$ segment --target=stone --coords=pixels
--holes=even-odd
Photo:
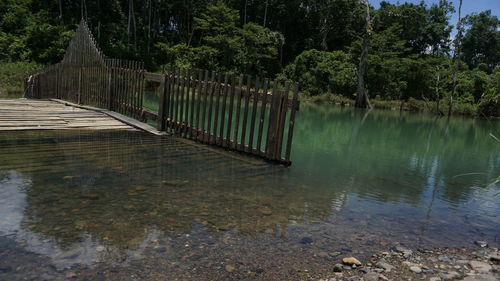
[[[262,207],[261,209],[260,207],[260,211],[263,215],[267,216],[272,215],[272,210],[268,207]]]
[[[359,270],[364,273],[366,274],[367,273],[371,272],[370,268],[365,267],[361,267]]]
[[[317,255],[318,257],[325,258],[329,257],[328,253],[324,252],[319,252]]]
[[[148,188],[144,186],[135,186],[134,189],[136,191],[146,191]]]
[[[300,243],[303,244],[309,244],[313,242],[313,239],[309,237],[303,237],[302,239],[301,237]]]
[[[364,281],[378,281],[379,279],[379,274],[375,272],[371,272],[366,274],[363,276]]]
[[[343,271],[343,267],[342,264],[337,263],[337,265],[336,263],[333,267],[333,271],[336,272],[341,272]]]
[[[461,280],[464,281],[496,281],[498,280],[495,276],[487,274],[480,274],[482,275],[478,275],[468,276]]]
[[[420,267],[416,266],[411,266],[410,268],[410,272],[411,271],[415,273],[421,273],[422,271],[422,269]]]
[[[389,279],[385,276],[381,274],[379,274],[379,279],[381,280],[388,281]]]
[[[500,255],[494,254],[493,254],[489,256],[489,259],[492,261],[496,262],[500,262]]]
[[[492,269],[491,265],[488,264],[484,262],[478,261],[470,261],[469,264],[473,270],[480,272],[487,272],[491,270]]]
[[[103,252],[105,249],[105,247],[101,245],[100,245],[96,247],[96,252]]]
[[[439,277],[431,277],[430,276],[429,281],[441,281],[441,278]]]
[[[87,199],[95,200],[99,199],[99,196],[97,194],[91,193],[85,193],[81,195],[82,198]]]
[[[459,278],[461,275],[457,272],[450,272],[442,274],[440,276],[442,280],[451,280]]]
[[[398,245],[393,248],[393,250],[394,250],[399,253],[403,254],[404,257],[408,257],[412,255],[413,251],[406,248],[402,246]]]
[[[64,276],[67,278],[76,278],[77,276],[78,275],[74,272],[69,272]]]
[[[353,257],[346,257],[342,259],[343,263],[349,265],[361,265],[362,263],[360,261]]]
[[[482,248],[484,248],[488,246],[488,243],[485,241],[475,241],[475,244]]]
[[[184,185],[190,182],[187,180],[182,180],[176,179],[174,180],[164,180],[161,182],[167,185],[171,185],[178,186]]]
[[[377,261],[376,267],[377,267],[384,270],[385,272],[389,272],[395,268],[395,267],[388,263],[382,260],[381,259],[378,263]]]
[[[233,265],[226,265],[225,268],[226,271],[231,273],[232,272],[236,269],[235,268]]]

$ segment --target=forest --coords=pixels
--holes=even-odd
[[[1,0],[0,5],[0,93],[19,90],[22,73],[59,62],[81,18],[87,21],[101,49],[109,57],[145,61],[147,70],[159,72],[172,67],[197,68],[223,72],[251,74],[300,82],[302,99],[320,102],[352,104],[364,91],[373,107],[435,112],[443,115],[449,112],[483,117],[500,115],[500,19],[489,10],[460,16],[458,22],[451,22],[451,15],[461,9],[446,0],[440,0],[438,4],[412,3],[393,4],[382,1],[378,10],[359,0],[141,0],[44,0]],[[359,76],[364,79],[361,91]],[[458,34],[451,34],[454,27]]]

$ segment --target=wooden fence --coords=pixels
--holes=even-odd
[[[163,74],[147,73],[142,62],[111,59],[107,59],[99,49],[83,19],[73,38],[63,59],[60,63],[26,75],[25,84],[25,96],[31,98],[59,98],[81,104],[91,105],[116,111],[143,121],[155,121],[159,130],[164,131],[204,143],[251,154],[287,165],[291,163],[290,158],[296,112],[299,108],[298,93],[298,85],[249,76],[219,73],[202,70],[172,69]],[[157,83],[156,91],[148,94],[156,95],[159,103],[157,112],[144,108],[145,83]]]

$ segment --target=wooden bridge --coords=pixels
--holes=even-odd
[[[112,59],[106,58],[99,49],[86,23],[82,20],[61,62],[38,71],[27,74],[25,80],[25,97],[32,99],[56,99],[71,102],[75,105],[91,106],[96,111],[105,111],[106,115],[122,120],[128,118],[128,124],[140,129],[146,128],[131,122],[131,118],[150,124],[154,124],[158,131],[164,132],[203,143],[250,154],[287,165],[291,163],[290,158],[296,112],[299,108],[298,93],[298,85],[246,75],[238,75],[195,69],[169,69],[161,74],[145,72],[143,62]],[[158,100],[152,103],[148,98]],[[120,113],[113,116],[112,112]]]

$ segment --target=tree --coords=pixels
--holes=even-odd
[[[372,30],[372,21],[370,15],[370,8],[368,0],[364,1],[366,11],[365,22],[366,20],[365,27],[365,33],[363,39],[363,46],[360,58],[358,69],[358,75],[357,94],[355,106],[361,108],[366,108],[370,106],[368,95],[365,85],[365,80],[366,66],[368,54],[369,41],[371,36]]]
[[[459,5],[458,14],[457,31],[457,35],[454,42],[455,47],[455,51],[453,59],[454,61],[453,84],[453,88],[448,100],[448,116],[450,116],[452,111],[453,98],[454,98],[456,92],[457,86],[457,80],[459,64],[460,63],[462,38],[463,29],[461,16],[462,0],[460,0]]]
[[[303,91],[307,92],[311,95],[318,95],[324,93],[333,93],[338,94],[352,98],[356,88],[356,66],[352,61],[353,59],[351,55],[345,52],[341,51],[325,52],[327,51],[306,50],[296,58],[293,63],[289,64],[283,71],[284,78],[299,82]]]
[[[463,38],[463,42],[462,46],[463,52],[463,59],[473,68],[482,63],[486,64],[490,71],[496,66],[500,65],[500,20],[491,14],[491,9],[477,14],[473,14],[469,15],[464,18],[464,25],[468,28]]]

